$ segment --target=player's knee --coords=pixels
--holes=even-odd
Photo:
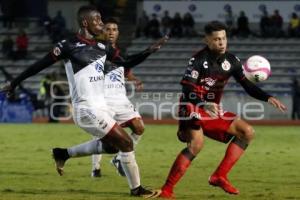
[[[142,135],[144,133],[144,129],[145,129],[143,125],[144,124],[139,124],[139,125],[135,127],[134,132],[136,135]]]
[[[243,130],[244,134],[244,138],[249,142],[253,140],[255,135],[254,132],[254,130],[252,126],[248,125],[244,128],[244,132]]]
[[[202,149],[204,145],[204,143],[203,139],[197,139],[199,140],[194,140],[191,142],[189,150],[190,150],[192,154],[196,156]]]
[[[144,125],[142,120],[138,119],[137,121],[136,119],[132,125],[132,129],[133,129],[132,131],[137,135],[142,135],[144,132]]]
[[[122,152],[126,152],[133,151],[133,143],[132,139],[128,136],[128,137],[121,139],[123,140],[119,142],[119,147]]]
[[[103,143],[103,149],[106,153],[111,154],[119,153],[118,152],[119,150],[115,147],[109,144],[105,143]]]

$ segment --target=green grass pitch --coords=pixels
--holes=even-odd
[[[62,199],[77,200],[107,200],[112,199],[119,200],[134,199],[129,196],[129,191],[126,180],[116,174],[115,170],[109,162],[113,155],[104,155],[102,165],[103,176],[99,179],[90,178],[91,162],[90,157],[78,158],[69,160],[65,167],[65,174],[62,178],[56,174],[53,161],[51,157],[51,147],[68,147],[89,140],[91,137],[75,126],[68,124],[30,124],[26,125],[8,124],[0,124],[0,200],[18,199],[23,200],[58,200]],[[223,157],[226,145],[211,140],[206,137],[204,149],[193,162],[190,168],[175,190],[177,199],[190,200],[224,200],[228,199],[243,200],[283,200],[300,199],[300,127],[277,127],[257,126],[255,139],[245,154],[232,171],[229,177],[233,184],[240,189],[241,194],[237,196],[232,196],[225,193],[220,189],[208,185],[208,178]],[[142,184],[154,188],[160,187],[164,182],[170,167],[176,155],[185,145],[176,139],[176,126],[166,125],[146,125],[146,130],[142,139],[136,150],[136,156],[141,172]]]

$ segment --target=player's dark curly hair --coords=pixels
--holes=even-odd
[[[227,33],[227,27],[224,23],[217,21],[212,21],[205,25],[204,29],[205,35],[210,35],[213,33],[211,32],[225,30]]]
[[[109,18],[104,20],[104,21],[105,24],[110,23],[119,25],[117,24],[119,24],[119,20],[115,19],[117,18],[111,17]]]
[[[86,6],[81,6],[78,11],[77,14],[77,20],[80,27],[82,24],[82,22],[88,14],[89,13],[93,11],[99,12],[96,7],[89,5],[84,5]]]

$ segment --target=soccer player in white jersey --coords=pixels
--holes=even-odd
[[[125,68],[120,66],[109,72],[105,76],[105,89],[104,96],[107,104],[109,108],[113,113],[113,117],[120,126],[124,127],[128,127],[131,129],[132,133],[129,135],[133,141],[134,145],[135,145],[139,142],[140,138],[144,131],[144,124],[140,115],[136,110],[126,95],[125,78],[127,78],[127,81],[131,81],[135,83],[136,90],[141,90],[143,86],[141,81],[134,76],[130,69]],[[117,44],[119,36],[119,32],[118,23],[115,19],[111,18],[105,21],[104,36],[105,40],[110,42],[112,46],[116,51],[116,53],[126,58],[126,54],[122,53],[120,49]],[[91,177],[101,177],[101,173],[100,164],[102,156],[101,154],[93,154],[92,157],[92,170]],[[121,176],[125,176],[125,174],[120,163],[120,156],[119,154],[110,161],[117,168],[118,172]],[[105,63],[108,65],[115,65],[112,63]]]
[[[34,75],[53,64],[59,60],[64,60],[68,80],[73,109],[73,117],[74,121],[77,125],[88,133],[98,138],[69,148],[56,148],[52,149],[57,171],[60,175],[63,175],[63,167],[68,159],[74,157],[89,156],[93,154],[104,153],[115,153],[120,151],[121,159],[121,164],[125,172],[132,196],[138,196],[148,198],[156,197],[159,193],[158,191],[151,191],[141,186],[138,166],[136,162],[132,139],[129,136],[116,122],[112,117],[105,100],[104,95],[104,74],[110,71],[104,64],[107,59],[113,62],[119,66],[123,66],[127,68],[137,65],[152,53],[159,49],[166,41],[167,37],[162,38],[138,55],[125,59],[117,55],[114,48],[110,45],[95,41],[95,36],[101,34],[104,26],[99,11],[93,7],[89,6],[82,6],[78,11],[77,16],[80,29],[76,35],[61,41],[44,57],[32,65],[10,82],[1,87],[0,92],[5,92],[9,95],[13,93],[14,89],[25,79]]]

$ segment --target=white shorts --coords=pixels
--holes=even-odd
[[[114,120],[120,125],[124,127],[126,127],[126,122],[128,122],[133,119],[137,118],[141,118],[140,114],[139,113],[135,108],[131,102],[122,103],[120,104],[116,104],[110,103],[108,102],[107,104],[108,108],[112,111],[113,117]]]
[[[84,130],[94,136],[101,139],[102,138],[111,131],[111,130],[116,123],[116,122],[113,118],[112,112],[111,112],[106,108],[92,108],[86,106],[82,106],[74,108],[73,113],[74,123]]]

